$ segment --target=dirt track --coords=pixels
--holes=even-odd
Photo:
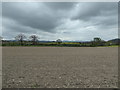
[[[41,88],[83,88],[87,87],[91,88],[100,87],[102,88],[107,87],[117,87],[118,70],[118,48],[116,47],[86,47],[88,48],[82,47],[3,47],[3,57],[2,61],[3,65],[3,80],[2,85],[3,83],[3,88],[9,87],[11,88],[15,87],[20,88],[24,87]]]

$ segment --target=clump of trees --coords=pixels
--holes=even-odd
[[[99,37],[95,37],[92,42],[92,45],[95,46],[104,46],[106,42],[100,38]]]
[[[59,45],[60,43],[61,45],[62,41],[61,39],[57,39],[56,41]]]

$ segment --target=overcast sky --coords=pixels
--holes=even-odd
[[[74,2],[76,3],[70,2],[37,2],[39,3],[33,2],[19,2],[15,3],[11,2],[3,2],[2,5],[2,36],[6,39],[14,39],[15,36],[21,33],[23,33],[28,37],[33,34],[35,34],[39,36],[40,40],[55,40],[61,38],[59,39],[66,40],[78,40],[82,41],[87,40],[85,41],[91,40],[95,37],[99,37],[103,39],[104,40],[108,40],[113,39],[118,37],[118,3],[116,2],[103,2],[105,3],[99,2]]]

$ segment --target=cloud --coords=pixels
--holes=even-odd
[[[58,25],[60,24],[60,20],[59,20],[57,15],[54,15],[55,11],[53,14],[52,11],[53,10],[51,10],[43,5],[44,4],[39,3],[41,4],[37,3],[3,3],[3,16],[9,18],[10,18],[16,21],[20,24],[24,26],[28,26],[32,28],[38,29],[50,32]]]
[[[72,9],[73,3],[3,3],[2,10],[3,8],[3,16],[9,18],[10,18],[16,21],[20,24],[31,27],[32,28],[43,30],[49,32],[53,32],[51,31],[55,29],[54,28],[61,24],[61,20],[60,20],[65,12],[59,11],[58,12],[58,8],[59,10],[70,9],[70,6]]]
[[[2,36],[2,16],[0,16],[0,36]]]
[[[72,18],[73,19],[75,19],[86,20],[84,21],[92,19],[97,16],[106,16],[113,15],[119,11],[117,11],[118,7],[118,5],[115,1],[114,3],[112,2],[107,3],[105,2],[98,2],[100,3],[96,2],[92,3],[94,2],[90,2],[86,3],[78,3],[76,6],[76,10],[75,8],[76,12]]]
[[[28,36],[31,34],[38,34],[41,38],[43,40],[55,40],[59,38],[61,38],[64,40],[91,40],[93,37],[98,36],[102,38],[107,40],[110,39],[115,38],[117,37],[117,33],[118,17],[117,19],[118,13],[118,7],[117,2],[100,2],[102,3],[94,2],[68,2],[3,2],[2,4],[2,8],[3,28],[3,36],[7,38],[11,38],[18,34],[19,33],[24,33]],[[106,36],[106,34],[109,34],[109,36]],[[11,33],[6,33],[9,32]]]
[[[78,3],[74,2],[53,2],[55,3],[51,2],[45,2],[44,4],[48,7],[55,10],[69,10],[73,8],[74,8],[74,6]]]

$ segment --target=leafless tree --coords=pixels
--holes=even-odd
[[[23,42],[26,37],[24,34],[20,34],[16,36],[15,39],[19,41],[20,41],[21,45],[23,45]]]
[[[34,45],[36,45],[39,38],[37,35],[32,35],[29,37],[33,44]]]

